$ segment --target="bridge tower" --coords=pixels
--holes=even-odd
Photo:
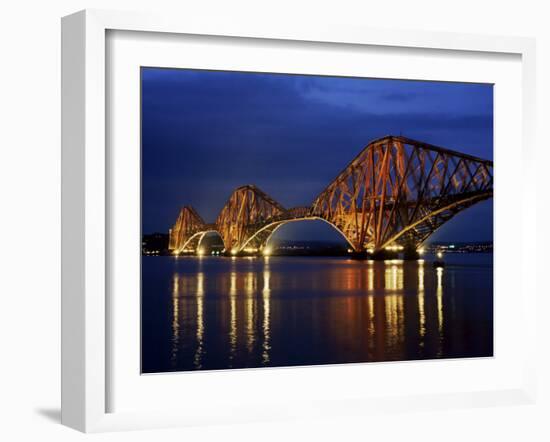
[[[175,224],[169,231],[169,250],[177,254],[181,253],[189,249],[195,251],[203,233],[207,230],[206,225],[203,220],[193,207],[189,206],[184,206],[180,211]]]
[[[216,221],[217,230],[222,238],[224,243],[226,252],[237,254],[247,247],[256,251],[262,246],[261,237],[265,235],[269,236],[276,227],[275,223],[284,215],[286,209],[268,195],[254,185],[245,185],[234,190],[219,215]],[[252,237],[256,237],[260,240],[249,244]]]
[[[314,200],[311,214],[327,220],[338,228],[347,237],[356,252],[370,251],[379,252],[387,247],[416,248],[444,223],[449,220],[457,213],[478,202],[493,197],[493,162],[403,137],[389,136],[371,142],[359,154]]]

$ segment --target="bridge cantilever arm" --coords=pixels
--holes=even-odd
[[[379,248],[381,250],[395,242],[401,237],[411,230],[428,220],[444,212],[463,205],[467,208],[476,203],[493,197],[493,190],[456,201],[431,212],[403,229],[385,241]],[[433,231],[427,235],[432,235]]]

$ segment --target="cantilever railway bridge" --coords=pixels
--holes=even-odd
[[[493,197],[493,162],[399,136],[389,136],[370,142],[313,201],[311,205],[287,209],[254,185],[245,185],[234,190],[213,224],[207,224],[191,206],[184,206],[170,232],[169,248],[175,253],[198,251],[203,237],[210,232],[216,232],[222,237],[226,253],[259,252],[265,249],[270,237],[283,224],[294,221],[317,219],[329,223],[341,233],[354,251],[376,253],[388,247],[417,248],[437,229],[456,214],[478,202]]]

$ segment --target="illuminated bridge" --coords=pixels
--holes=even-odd
[[[354,252],[376,253],[386,249],[398,249],[415,250],[433,233],[456,214],[478,202],[493,197],[493,162],[399,136],[388,136],[370,142],[308,206],[287,209],[254,185],[245,185],[234,190],[213,224],[207,224],[191,206],[183,207],[170,233],[169,247],[175,254],[198,251],[203,237],[210,232],[217,232],[223,241],[226,253],[262,253],[274,232],[285,223],[303,220],[321,220],[327,222],[340,232]]]

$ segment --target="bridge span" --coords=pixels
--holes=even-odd
[[[318,219],[328,223],[340,232],[355,253],[377,253],[387,248],[416,249],[442,225],[458,213],[477,203],[493,197],[493,162],[465,154],[400,136],[386,136],[369,143],[308,206],[287,209],[253,184],[242,186],[233,191],[214,223],[207,224],[191,206],[184,206],[170,231],[169,248],[175,254],[197,252],[205,235],[210,232],[217,232],[223,241],[226,254],[263,253],[271,236],[281,226],[289,222]]]

